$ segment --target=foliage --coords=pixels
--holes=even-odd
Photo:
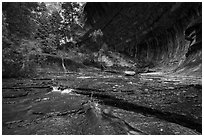
[[[62,8],[61,13],[63,17],[62,25],[60,30],[62,35],[65,39],[65,43],[70,42],[76,43],[83,34],[84,36],[85,29],[83,28],[84,26],[85,21],[84,20],[83,7],[84,9],[84,3],[70,2],[65,2],[63,3],[62,4]]]
[[[99,29],[94,31],[88,36],[90,37],[94,40],[93,41],[97,42],[98,41],[102,38],[103,34],[104,33],[100,30],[102,29]]]
[[[3,53],[2,56],[3,60],[2,61],[2,65],[3,77],[12,77],[27,76],[32,74],[32,69],[33,67],[31,65],[33,62],[28,58],[29,50],[27,50],[25,46],[23,46],[23,40],[26,39],[31,39],[34,25],[30,22],[32,22],[31,17],[33,13],[32,13],[37,6],[37,3],[3,3],[3,9],[2,7],[3,12],[2,17],[2,49]]]
[[[58,47],[60,43],[60,39],[61,37],[59,31],[60,23],[62,19],[58,11],[49,11],[48,9],[44,9],[38,17],[36,17],[37,23],[38,21],[37,31],[35,35],[35,38],[38,39],[38,40],[41,45],[41,47],[45,53],[50,53],[55,52],[56,48]],[[42,10],[44,8],[44,4],[42,4],[40,6]]]
[[[7,27],[10,32],[13,32],[11,33],[19,36],[17,37],[24,37],[22,38],[29,37],[31,33],[30,32],[32,28],[31,24],[30,23],[31,20],[30,19],[31,16],[33,11],[35,10],[38,5],[37,3],[29,2],[28,3],[24,2],[3,2],[2,6],[2,10],[3,12],[6,16],[6,21],[8,24],[8,26]]]
[[[36,66],[35,63],[39,63],[45,59],[41,58],[37,59],[31,55],[44,53],[61,55],[61,52],[58,52],[58,50],[64,50],[68,48],[72,48],[76,45],[73,44],[84,34],[83,23],[83,4],[74,2],[73,3],[67,2],[68,3],[48,2],[44,3],[44,2],[39,3],[35,2],[4,2],[2,6],[2,12],[3,10],[2,19],[2,28],[3,36],[2,34],[3,64],[3,76],[8,77],[29,75],[34,72],[34,68],[31,66]]]

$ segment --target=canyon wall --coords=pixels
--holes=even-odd
[[[154,3],[99,3],[96,9],[91,8],[92,15],[88,21],[91,22],[92,26],[101,28],[104,34],[104,41],[108,44],[110,49],[127,55],[135,59],[136,62],[142,67],[154,68],[153,69],[177,74],[194,75],[201,77],[202,57],[202,3],[160,3],[156,2]],[[93,3],[89,5],[87,3],[85,10],[89,11]]]

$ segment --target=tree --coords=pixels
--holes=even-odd
[[[83,34],[84,36],[85,31],[86,31],[83,27],[85,22],[84,17],[83,11],[84,5],[84,3],[70,2],[66,2],[62,3],[62,8],[61,13],[63,17],[63,19],[61,29],[62,36],[64,37],[65,41],[65,43],[71,42],[76,43]]]
[[[26,38],[30,36],[32,27],[30,24],[31,20],[30,18],[33,13],[32,12],[37,8],[38,4],[33,2],[25,3],[27,2],[3,2],[2,6],[2,10],[5,15],[6,19],[6,21],[8,25],[7,27],[9,31],[13,34],[17,35],[17,36],[22,38]]]
[[[38,25],[36,33],[35,38],[38,39],[39,43],[40,43],[43,50],[43,52],[50,53],[51,53],[55,52],[57,47],[59,47],[60,43],[61,36],[60,31],[60,26],[62,19],[62,18],[59,13],[59,9],[55,9],[54,7],[49,4],[48,8],[45,4],[41,3],[40,5],[40,9],[43,9],[41,13],[36,19],[38,23]]]
[[[13,75],[17,72],[22,73],[19,71],[26,71],[31,65],[34,61],[30,57],[31,54],[44,52],[49,54],[56,53],[60,46],[65,45],[73,45],[69,43],[75,43],[84,32],[83,25],[83,4],[77,3],[61,3],[43,2],[39,3],[35,2],[28,3],[24,2],[4,2],[2,6],[2,12],[3,10],[2,19],[2,29],[3,33],[2,37],[3,47],[3,70],[9,70],[6,74]],[[66,41],[63,43],[62,41]],[[64,52],[63,50],[60,51]]]
[[[22,68],[25,64],[32,63],[26,59],[27,55],[26,57],[28,51],[24,52],[23,50],[18,50],[20,49],[22,44],[25,39],[31,39],[33,33],[33,29],[35,25],[32,20],[31,18],[35,12],[38,6],[38,3],[24,3],[26,2],[19,3],[13,2],[6,3],[4,2],[2,6],[2,12],[3,10],[2,19],[2,29],[2,38],[3,56],[3,62],[2,60],[3,67],[2,65],[3,71],[3,76],[5,77],[9,77],[18,76],[23,74],[27,74],[21,72]]]

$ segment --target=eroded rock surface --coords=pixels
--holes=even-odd
[[[115,74],[97,71],[91,73],[84,71],[84,72],[68,74],[58,73],[51,73],[35,79],[15,79],[3,80],[3,120],[3,134],[60,134],[135,134],[189,134],[194,135],[201,134],[202,119],[202,115],[201,111],[202,107],[201,103],[202,87],[199,79],[195,79],[184,77],[174,77],[168,75],[145,73],[135,76],[127,76],[120,74]],[[52,86],[57,86],[61,89],[72,89],[72,91],[66,93],[52,92]]]

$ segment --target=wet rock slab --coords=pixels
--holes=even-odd
[[[94,135],[105,134],[107,135],[112,134],[148,134],[157,135],[161,134],[182,135],[194,135],[201,134],[202,118],[201,110],[202,106],[202,100],[201,96],[202,86],[196,85],[196,80],[192,86],[188,82],[179,80],[164,80],[166,77],[147,75],[142,75],[128,76],[117,74],[112,74],[104,72],[80,72],[82,73],[64,74],[50,74],[40,78],[35,79],[9,80],[3,80],[2,121],[2,128],[3,134],[28,134],[26,135],[35,134],[63,135],[72,134],[78,135],[81,134],[96,134]],[[57,86],[61,88],[60,90],[67,89],[74,89],[70,92],[63,93],[57,92],[53,92],[52,86]],[[12,87],[20,87],[18,88],[10,88]]]

